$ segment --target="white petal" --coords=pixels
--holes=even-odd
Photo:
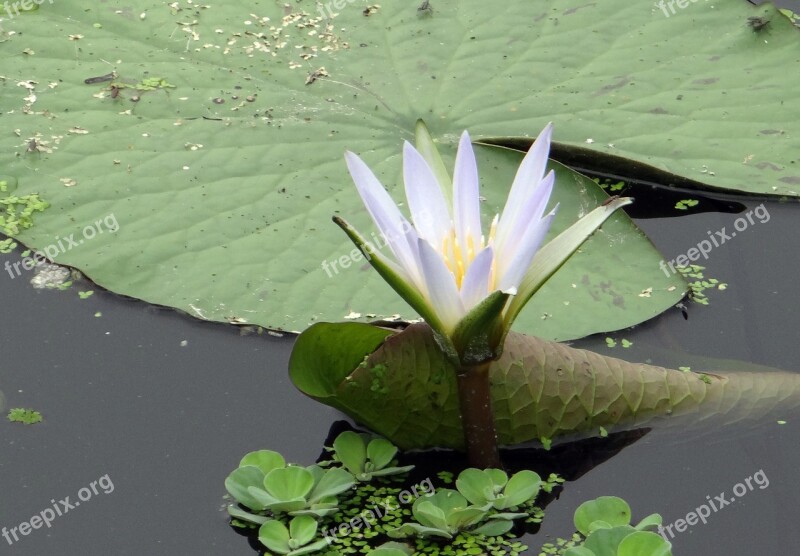
[[[357,155],[346,151],[345,156],[348,168],[360,195],[369,213],[401,266],[410,277],[414,280],[418,287],[422,286],[421,273],[418,262],[419,258],[417,252],[417,235],[413,227],[403,215],[382,185],[365,163]]]
[[[524,158],[516,174],[498,225],[496,238],[500,243],[506,240],[514,223],[520,215],[520,210],[524,206],[525,201],[542,180],[547,164],[552,132],[552,122],[548,124],[539,135]]]
[[[418,248],[422,269],[427,291],[427,297],[443,324],[447,328],[446,332],[452,332],[465,314],[464,307],[454,277],[445,264],[442,258],[431,245],[421,238],[418,243]]]
[[[406,195],[413,220],[419,236],[438,248],[451,228],[451,218],[442,189],[429,165],[422,156],[409,142],[404,142],[403,171]]]
[[[394,221],[390,220],[391,216],[379,208],[370,211],[376,225],[382,232],[381,243],[374,246],[379,250],[386,246],[391,250],[400,266],[416,287],[421,290],[425,287],[420,266],[417,243],[418,237],[414,228],[404,219],[400,226],[396,226]],[[364,190],[362,197],[367,207],[380,207],[379,202],[375,200],[373,192],[369,190]],[[383,230],[390,230],[389,233]]]
[[[489,295],[489,282],[492,270],[492,265],[494,261],[494,252],[491,246],[489,246],[479,252],[469,266],[462,282],[461,291],[461,298],[466,312],[468,312]]]
[[[509,224],[504,235],[496,239],[495,246],[499,259],[504,261],[513,260],[516,256],[517,247],[530,226],[535,225],[541,220],[552,192],[555,176],[551,170],[544,179],[535,187],[531,188],[530,193],[524,201],[524,205],[518,210],[516,219]]]
[[[481,229],[479,195],[479,181],[477,165],[468,133],[465,130],[461,137],[457,154],[453,180],[454,192],[454,224],[458,241],[465,261],[469,260],[468,253],[470,246],[476,250],[480,248],[482,230]]]
[[[505,264],[501,266],[498,259],[497,274],[497,289],[507,293],[515,293],[529,268],[536,253],[540,248],[554,216],[555,209],[545,217],[529,227],[517,248],[513,259],[503,260]]]

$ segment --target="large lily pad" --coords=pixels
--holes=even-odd
[[[789,139],[798,121],[782,94],[798,76],[779,69],[795,59],[796,37],[777,17],[766,43],[744,25],[751,10],[742,4],[692,5],[683,22],[654,13],[654,7],[609,1],[577,8],[566,2],[509,3],[498,10],[476,0],[439,0],[430,15],[405,2],[386,5],[365,16],[361,4],[343,2],[340,16],[328,21],[313,2],[303,0],[287,5],[138,3],[136,9],[112,3],[78,9],[59,1],[3,22],[4,57],[0,65],[4,136],[0,137],[2,173],[18,180],[18,194],[38,192],[52,205],[20,239],[36,248],[49,245],[113,214],[120,226],[59,254],[55,261],[76,266],[110,290],[185,310],[201,319],[242,321],[298,331],[319,319],[339,319],[349,313],[414,316],[362,262],[329,278],[321,265],[353,250],[328,220],[337,211],[364,230],[370,229],[340,157],[345,147],[361,153],[391,187],[399,181],[400,139],[411,138],[416,118],[424,117],[446,151],[464,127],[478,137],[531,135],[552,119],[562,144],[614,153],[719,187],[792,194],[793,179]],[[682,295],[682,281],[660,273],[656,251],[621,215],[585,245],[583,253],[567,264],[517,322],[520,330],[560,339],[627,326],[658,314]],[[479,152],[488,215],[498,211],[519,155],[487,147]],[[561,169],[559,179],[561,209],[556,231],[603,198],[591,184]],[[83,81],[116,69],[121,90]],[[709,28],[725,30],[717,42],[707,40]],[[741,110],[756,94],[760,103],[746,114]],[[652,297],[638,295],[652,286]]]
[[[626,361],[512,332],[507,338],[502,356],[490,365],[492,403],[499,442],[511,446],[536,439],[599,435],[602,428],[615,431],[654,425],[668,418],[678,425],[719,424],[762,418],[776,409],[786,410],[800,405],[800,374],[787,372],[750,372],[709,374],[677,370]],[[318,323],[302,333],[295,344],[289,366],[291,380],[302,392],[319,401],[336,408],[405,449],[437,447],[464,448],[455,372],[426,324],[413,324],[400,333],[358,323]]]

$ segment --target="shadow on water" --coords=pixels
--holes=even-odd
[[[13,528],[68,496],[74,503],[90,484],[107,475],[114,490],[100,490],[45,527],[29,531],[10,545],[0,536],[0,553],[21,555],[144,554],[254,554],[253,548],[229,527],[224,509],[224,479],[246,452],[267,447],[282,452],[290,462],[313,463],[339,414],[298,394],[287,378],[287,363],[293,339],[265,334],[244,336],[233,326],[205,324],[171,311],[124,299],[84,283],[65,291],[34,290],[23,277],[12,279],[3,273],[0,277],[0,302],[5,320],[0,341],[0,389],[6,394],[6,408],[29,407],[41,412],[45,421],[32,426],[0,421],[0,527]],[[581,502],[600,495],[618,495],[631,502],[635,519],[659,511],[668,525],[762,470],[770,485],[752,491],[673,539],[675,555],[780,553],[800,543],[800,533],[789,510],[800,498],[796,470],[800,464],[800,415],[795,410],[758,424],[705,430],[690,426],[554,446],[550,452],[535,450],[514,452],[512,460],[543,473],[558,469],[569,479],[557,499],[550,502],[540,530],[524,539],[535,555],[543,543],[572,535],[572,513]],[[705,274],[727,284],[726,291],[708,290],[709,306],[687,303],[633,329],[572,342],[576,346],[631,360],[674,366],[692,365],[691,356],[744,361],[790,370],[800,369],[796,346],[800,317],[796,291],[800,246],[796,239],[796,206],[768,202],[769,222],[757,223],[708,255]],[[707,212],[675,218],[649,218],[638,222],[667,258],[685,253],[712,230],[731,226],[738,214]],[[606,336],[633,341],[629,349],[607,347]],[[454,455],[414,455],[434,466]],[[95,289],[94,296],[80,300],[78,290]],[[0,256],[0,264],[20,257],[15,253]],[[742,200],[751,209],[759,201]]]

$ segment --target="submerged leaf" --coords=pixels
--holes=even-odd
[[[661,418],[691,415],[693,423],[717,417],[726,421],[758,416],[778,406],[785,407],[800,403],[800,374],[780,372],[766,373],[749,372],[720,374],[686,372],[622,360],[512,332],[507,337],[502,357],[490,367],[495,424],[501,444],[512,445],[542,438],[597,434],[601,427],[617,430],[650,424]],[[307,395],[338,408],[402,448],[446,447],[463,448],[463,442],[454,369],[438,345],[430,328],[423,324],[413,324],[401,332],[383,331],[387,336],[370,351],[351,353],[346,359],[356,362],[348,374],[337,368],[338,382],[329,380],[325,362],[330,352],[335,360],[342,361],[342,347],[337,340],[346,331],[354,336],[375,334],[370,328],[350,323],[338,324],[314,324],[297,339],[290,363],[290,377]],[[355,336],[348,345],[357,345]],[[377,379],[381,388],[373,388]]]

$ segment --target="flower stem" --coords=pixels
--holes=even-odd
[[[457,378],[461,415],[467,450],[468,460],[470,465],[481,469],[501,467],[491,402],[489,371],[490,362],[485,362],[472,366],[465,366],[460,369]]]

